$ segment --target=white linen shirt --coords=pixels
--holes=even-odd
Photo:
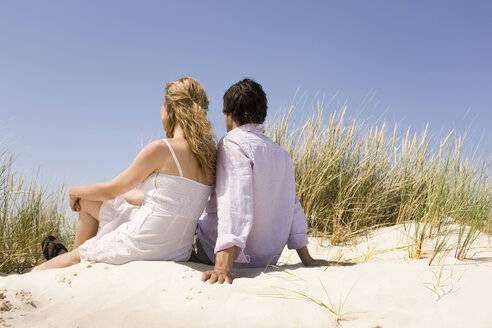
[[[217,153],[217,167],[215,191],[211,196],[206,209],[207,214],[199,220],[197,230],[198,238],[211,261],[215,263],[215,253],[233,246],[238,246],[234,263],[234,267],[256,267],[275,264],[286,244],[291,249],[298,249],[308,245],[306,217],[295,194],[295,185],[294,168],[290,154],[265,135],[263,125],[245,124],[230,131],[219,143]]]

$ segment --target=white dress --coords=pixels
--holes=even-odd
[[[191,254],[197,222],[205,207],[211,191],[212,187],[205,185],[184,177],[178,160],[169,142],[164,139],[168,146],[178,168],[180,176],[169,175],[155,172],[143,181],[141,188],[145,195],[142,207],[129,204],[120,196],[112,200],[103,202],[99,215],[99,221],[100,229],[97,235],[79,246],[80,261],[92,261],[116,264],[122,264],[137,260],[152,260],[187,261]]]

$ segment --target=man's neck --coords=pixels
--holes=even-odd
[[[232,122],[231,130],[232,130],[240,126],[237,122],[233,121]]]
[[[226,115],[225,117],[226,121],[226,128],[227,132],[229,132],[236,128],[240,126],[237,122],[233,120],[230,116]]]

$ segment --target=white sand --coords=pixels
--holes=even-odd
[[[269,268],[266,273],[261,269],[236,270],[233,285],[211,285],[200,281],[201,272],[211,267],[192,263],[154,262],[135,262],[119,266],[83,263],[69,268],[4,277],[0,277],[0,326],[13,327],[279,327],[399,327],[492,327],[492,250],[489,237],[483,235],[473,244],[472,259],[461,261],[454,259],[452,251],[428,267],[429,258],[433,245],[426,243],[426,252],[421,260],[408,259],[408,249],[394,249],[408,245],[403,227],[380,228],[354,246],[321,247],[314,238],[309,246],[312,254],[331,260],[339,258],[357,258],[360,264],[349,267],[304,268],[294,251],[284,250],[278,269]],[[330,300],[337,315],[311,301],[287,299],[296,292],[304,293],[318,299],[330,307]]]

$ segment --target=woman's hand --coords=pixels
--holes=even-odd
[[[75,212],[79,212],[81,209],[80,202],[79,204],[80,199],[81,198],[73,195],[73,189],[75,188],[71,188],[69,192],[70,202],[69,200],[71,210]]]

